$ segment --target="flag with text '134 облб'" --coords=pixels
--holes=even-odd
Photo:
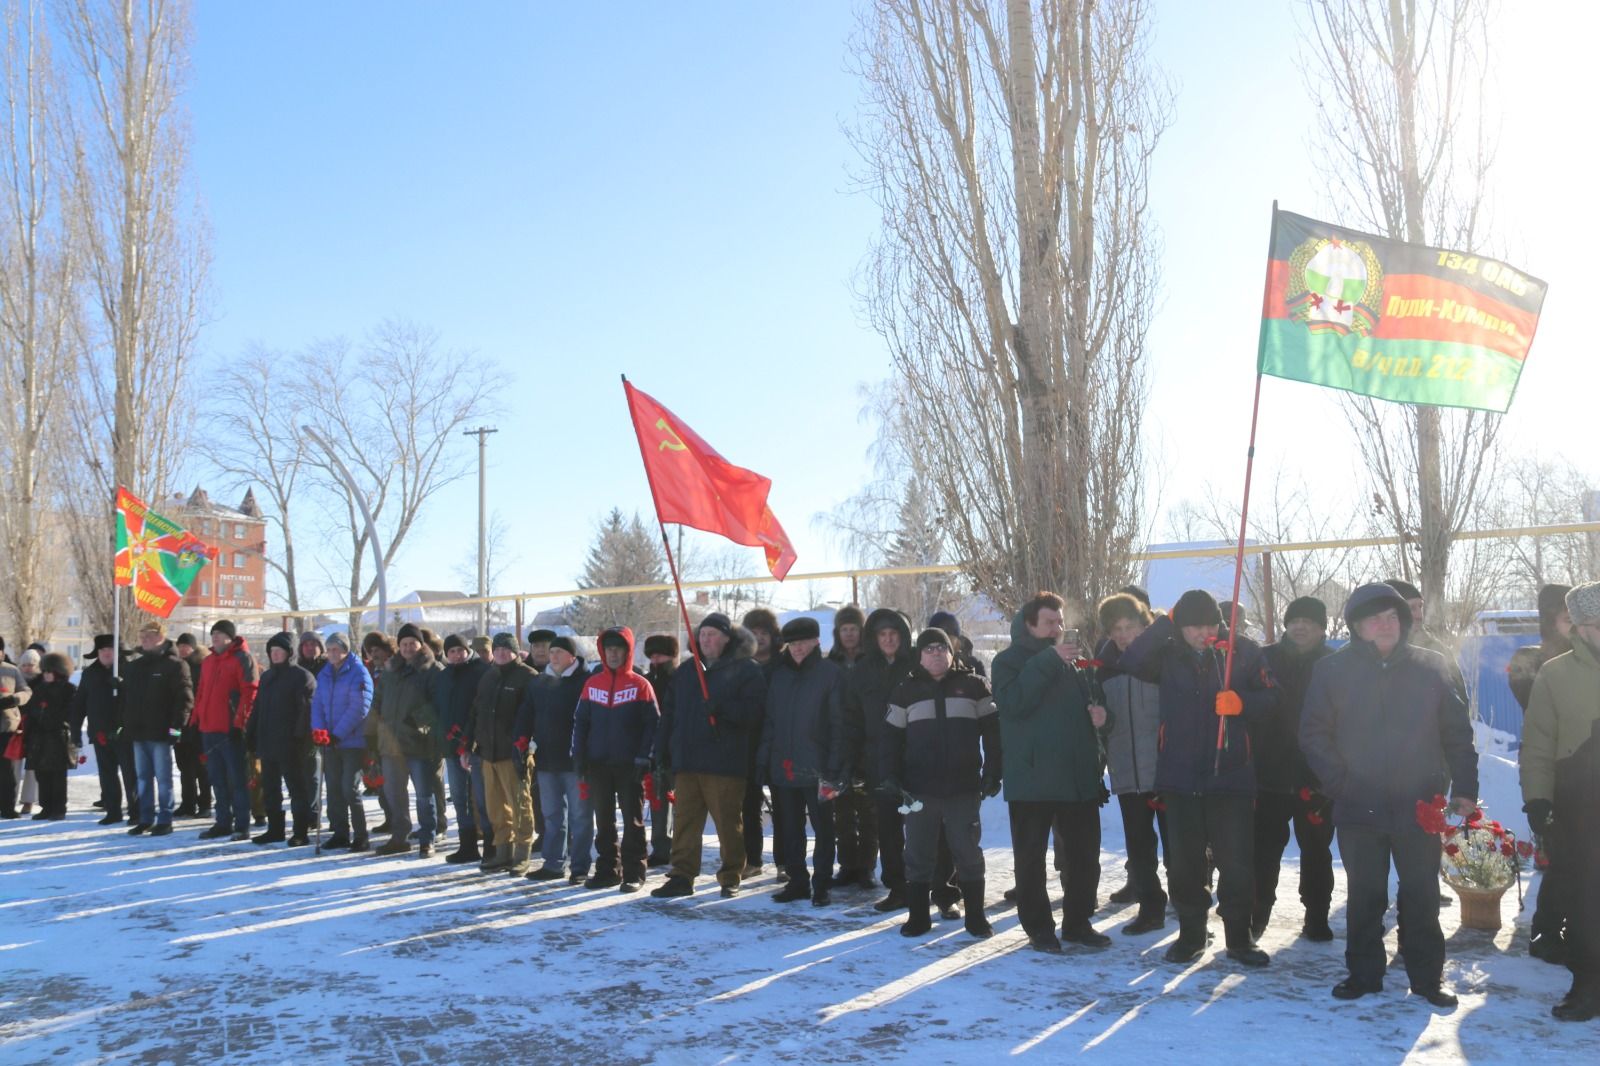
[[[1501,261],[1471,254],[1396,241],[1281,211],[1275,213],[1258,357],[1259,372],[1398,402],[1504,412],[1510,405],[1535,332],[1547,285]]]
[[[719,535],[741,545],[763,547],[770,573],[782,581],[797,558],[792,545],[768,504],[771,480],[727,461],[690,428],[649,395],[624,382],[629,405],[660,519]]]

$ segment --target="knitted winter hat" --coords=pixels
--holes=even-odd
[[[647,636],[644,645],[644,653],[647,658],[654,655],[664,655],[676,660],[679,653],[679,643],[675,635],[659,633]],[[556,646],[552,640],[552,647]]]
[[[803,615],[791,619],[783,625],[780,636],[782,641],[786,643],[805,640],[820,639],[820,626],[815,618]]]
[[[959,638],[961,634],[961,627],[959,621],[952,612],[942,610],[933,613],[929,619],[928,625],[933,628],[942,629],[950,638]]]
[[[338,647],[348,654],[350,650],[348,641],[344,633],[340,632],[334,632],[327,637],[325,647]]]
[[[1211,594],[1203,590],[1194,589],[1184,592],[1173,608],[1172,615],[1173,623],[1179,627],[1190,626],[1221,625],[1223,620],[1221,612],[1217,602]]]
[[[424,637],[420,628],[414,624],[410,623],[404,623],[398,630],[395,638],[397,642],[408,637],[424,643]]]
[[[1576,586],[1565,595],[1565,603],[1573,624],[1593,624],[1600,623],[1600,582],[1588,582]]]
[[[198,647],[198,642],[196,637],[191,632],[184,632],[176,638],[175,644],[181,646]]]
[[[469,644],[475,654],[482,659],[487,659],[491,657],[492,649],[491,639],[485,635],[478,635],[471,638]]]
[[[916,640],[916,649],[919,654],[928,647],[941,646],[952,650],[951,639],[943,630],[936,627],[930,627],[921,631]]]
[[[446,652],[455,648],[459,648],[466,651],[471,651],[467,642],[460,634],[452,633],[444,638],[443,647]]]
[[[210,632],[215,633],[221,632],[230,640],[236,638],[237,634],[236,627],[230,620],[222,619],[212,625]]]
[[[491,646],[495,650],[505,649],[514,652],[520,651],[520,645],[516,634],[511,632],[501,632],[494,635]]]
[[[39,652],[30,648],[21,654],[18,664],[19,667],[28,667],[39,668],[42,658]]]
[[[1413,584],[1402,579],[1394,578],[1384,582],[1396,591],[1406,600],[1420,599],[1424,598],[1420,590]]]
[[[711,628],[716,630],[731,638],[732,634],[732,622],[726,614],[719,612],[712,612],[704,617],[699,624],[698,629]]]
[[[1542,623],[1552,623],[1560,613],[1566,609],[1566,597],[1573,586],[1558,584],[1547,584],[1539,589],[1537,601],[1538,613]]]
[[[310,642],[319,652],[325,651],[325,647],[323,639],[319,634],[314,631],[308,631],[301,633],[296,643],[296,647],[303,647]]]
[[[1310,596],[1304,596],[1296,599],[1289,604],[1284,616],[1285,627],[1296,618],[1303,618],[1311,621],[1324,630],[1327,626],[1327,607],[1321,600]]]
[[[285,631],[279,631],[267,640],[266,647],[269,653],[272,649],[277,648],[292,656],[294,648],[293,636]]]
[[[551,651],[560,649],[575,657],[579,657],[576,641],[568,636],[555,636],[549,642]],[[674,649],[677,643],[674,639]]]

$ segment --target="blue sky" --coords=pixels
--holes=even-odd
[[[597,519],[613,505],[648,512],[648,496],[617,375],[625,371],[732,459],[774,479],[773,506],[800,550],[796,573],[844,566],[845,556],[813,520],[869,477],[870,428],[859,422],[859,385],[888,374],[887,351],[864,324],[850,284],[877,226],[875,206],[850,188],[855,156],[843,131],[854,118],[860,87],[847,68],[855,5],[843,2],[796,4],[584,5],[286,3],[197,5],[189,103],[194,131],[193,175],[213,237],[213,317],[202,337],[207,359],[222,362],[254,341],[289,350],[319,336],[359,335],[386,316],[406,316],[437,328],[468,374],[499,364],[506,410],[490,443],[490,505],[509,521],[516,558],[498,592],[570,587]],[[1157,157],[1151,204],[1165,245],[1163,298],[1152,338],[1151,466],[1165,505],[1202,493],[1208,479],[1236,494],[1248,423],[1260,282],[1270,203],[1336,220],[1308,152],[1315,111],[1300,73],[1297,12],[1290,3],[1183,4],[1159,4],[1154,57],[1177,89],[1174,120]],[[1575,282],[1594,230],[1574,232],[1572,207],[1589,195],[1578,168],[1559,166],[1574,139],[1547,104],[1584,69],[1577,43],[1594,35],[1527,20],[1497,39],[1508,111],[1498,228],[1515,260],[1553,283],[1545,319],[1508,431],[1544,449],[1582,452],[1582,421],[1566,417],[1576,387],[1591,395],[1600,378],[1575,339],[1585,301]],[[1308,386],[1267,381],[1258,470],[1318,471],[1342,491],[1353,485],[1347,429],[1336,405]],[[476,481],[470,477],[440,496],[390,577],[391,590],[456,585],[453,567],[472,553]]]

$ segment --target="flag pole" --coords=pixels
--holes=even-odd
[[[1248,516],[1257,433],[1260,400],[1263,375],[1260,369],[1260,358],[1258,352],[1258,371],[1255,383],[1242,503],[1239,535],[1237,545],[1223,680],[1224,691],[1231,686],[1233,665],[1238,636],[1239,605],[1248,525]],[[1263,290],[1263,308],[1270,293],[1278,209],[1275,199],[1269,239],[1269,250]],[[1213,775],[1219,771],[1221,757],[1226,741],[1226,718],[1219,715]]]
[[[709,701],[709,691],[695,633],[689,618],[675,559],[665,525],[660,516],[659,499],[650,463],[647,458],[643,439],[638,437],[637,428],[636,434],[657,520],[663,547],[666,555],[693,661],[703,698]],[[630,417],[632,421],[631,386],[624,373],[621,378],[629,404]]]
[[[113,542],[113,622],[112,631],[114,655],[113,660],[113,679],[120,682],[121,650],[120,615],[120,589],[116,579],[115,568],[117,552],[115,532],[117,511],[119,500],[114,493]],[[130,543],[130,577],[132,565],[133,555]]]

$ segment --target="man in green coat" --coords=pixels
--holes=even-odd
[[[1063,600],[1044,591],[1027,602],[1012,621],[1012,644],[994,659],[992,670],[1006,768],[1003,791],[1009,810],[1020,921],[1034,951],[1060,953],[1046,881],[1045,854],[1054,825],[1064,896],[1061,939],[1092,948],[1105,948],[1111,940],[1094,929],[1090,921],[1097,902],[1101,832],[1098,809],[1107,796],[1103,783],[1105,764],[1103,738],[1109,723],[1107,712],[1093,694],[1092,673],[1078,665],[1076,645],[1061,644]]]
[[[420,858],[431,857],[436,826],[435,811],[431,782],[438,756],[435,734],[438,722],[435,694],[442,665],[436,660],[417,627],[407,623],[398,632],[398,655],[379,672],[365,727],[369,748],[376,748],[381,758],[385,794],[389,804],[391,839],[374,853],[380,857],[408,853],[410,830],[408,783],[416,787]]]

